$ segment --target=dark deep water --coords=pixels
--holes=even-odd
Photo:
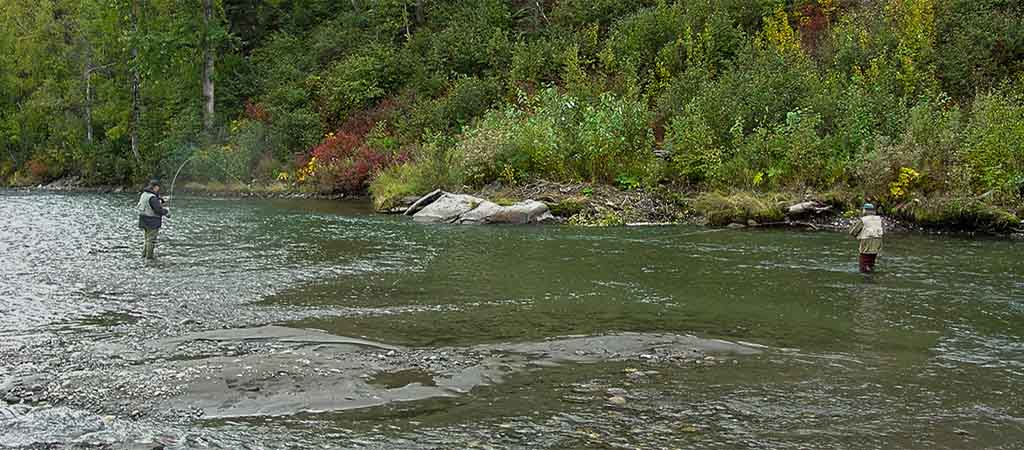
[[[866,277],[855,272],[855,244],[843,234],[717,230],[695,227],[612,228],[420,226],[400,217],[375,215],[362,203],[310,201],[178,198],[160,236],[156,263],[144,264],[131,195],[0,193],[0,390],[18,393],[31,408],[0,405],[0,448],[505,448],[1019,449],[1024,441],[1024,242],[901,234],[888,236],[878,275]],[[762,352],[705,363],[670,364],[638,354],[595,362],[540,365],[456,395],[341,410],[212,418],[181,413],[185,371],[265,361],[254,370],[289,371],[271,358],[310,348],[279,343],[155,349],[167,339],[213,330],[251,328],[266,325],[309,328],[396,346],[423,355],[443,352],[468,358],[483,345],[537,342],[556,337],[627,332],[687,334],[748,344]],[[401,371],[371,380],[386,388],[431,383],[429,374]],[[626,408],[607,407],[605,389],[628,390]],[[302,365],[343,364],[345,357],[304,358]],[[635,378],[637,368],[651,373]]]

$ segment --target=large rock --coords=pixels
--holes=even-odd
[[[540,223],[552,220],[554,218],[547,205],[538,201],[528,200],[508,206],[501,206],[488,201],[481,204],[475,209],[463,215],[458,223],[473,224],[517,224]]]
[[[547,222],[554,219],[547,206],[541,202],[530,200],[507,206],[503,206],[474,196],[446,193],[442,193],[433,202],[424,206],[412,216],[417,222],[426,223],[490,224],[522,224]]]
[[[456,223],[463,224],[478,224],[497,223],[490,220],[494,217],[503,213],[503,207],[491,201],[481,200],[477,207],[463,214],[457,219]]]
[[[445,193],[413,215],[414,221],[425,223],[455,223],[462,215],[467,213],[478,207],[485,200],[468,195]]]

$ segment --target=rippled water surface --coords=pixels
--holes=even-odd
[[[1024,244],[1007,240],[898,234],[888,238],[878,275],[856,274],[855,243],[838,233],[760,232],[681,227],[586,229],[563,227],[466,227],[417,225],[401,217],[374,215],[363,202],[178,198],[160,236],[156,262],[143,262],[131,195],[34,194],[0,193],[0,391],[17,392],[0,416],[0,447],[227,448],[640,448],[1022,449],[1024,443]],[[693,335],[742,343],[761,353],[677,364],[638,354],[579,364],[528,364],[529,369],[450,395],[352,409],[222,418],[163,413],[183,403],[172,382],[133,378],[109,392],[100,389],[128,373],[159,374],[242,361],[246,355],[281,355],[320,347],[254,348],[221,344],[188,353],[146,354],[146,345],[213,330],[267,326],[317,330],[397,346],[401,354],[454,360],[489,345],[538,342],[557,337],[631,332]],[[431,372],[406,369],[369,380],[387,386],[430,385]],[[625,407],[609,407],[606,396],[627,391]],[[339,365],[346,358],[322,357]]]

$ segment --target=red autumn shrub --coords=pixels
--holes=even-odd
[[[365,191],[373,177],[381,170],[392,165],[404,162],[409,159],[407,154],[374,149],[367,145],[367,138],[379,120],[393,108],[392,102],[386,101],[373,108],[353,115],[341,125],[337,131],[328,134],[322,142],[310,151],[308,157],[302,158],[296,161],[298,167],[305,167],[312,157],[316,159],[317,177],[325,179],[329,179],[333,185],[333,190],[352,193]]]
[[[247,118],[251,120],[265,123],[269,121],[270,117],[269,113],[261,103],[255,103],[251,100],[246,100],[244,108],[244,113]]]
[[[43,161],[39,159],[34,158],[27,162],[27,169],[30,174],[36,179],[41,181],[48,179],[50,170],[49,166]]]
[[[821,41],[826,35],[831,24],[831,14],[834,14],[835,8],[831,2],[818,2],[805,4],[798,11],[797,16],[802,48],[811,55],[817,55]]]

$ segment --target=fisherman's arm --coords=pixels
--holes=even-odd
[[[850,235],[855,237],[859,235],[862,230],[864,225],[863,220],[859,219],[854,222],[849,231]]]
[[[156,213],[161,216],[169,216],[169,210],[163,207],[161,199],[155,195],[149,199],[149,204],[152,209]]]

